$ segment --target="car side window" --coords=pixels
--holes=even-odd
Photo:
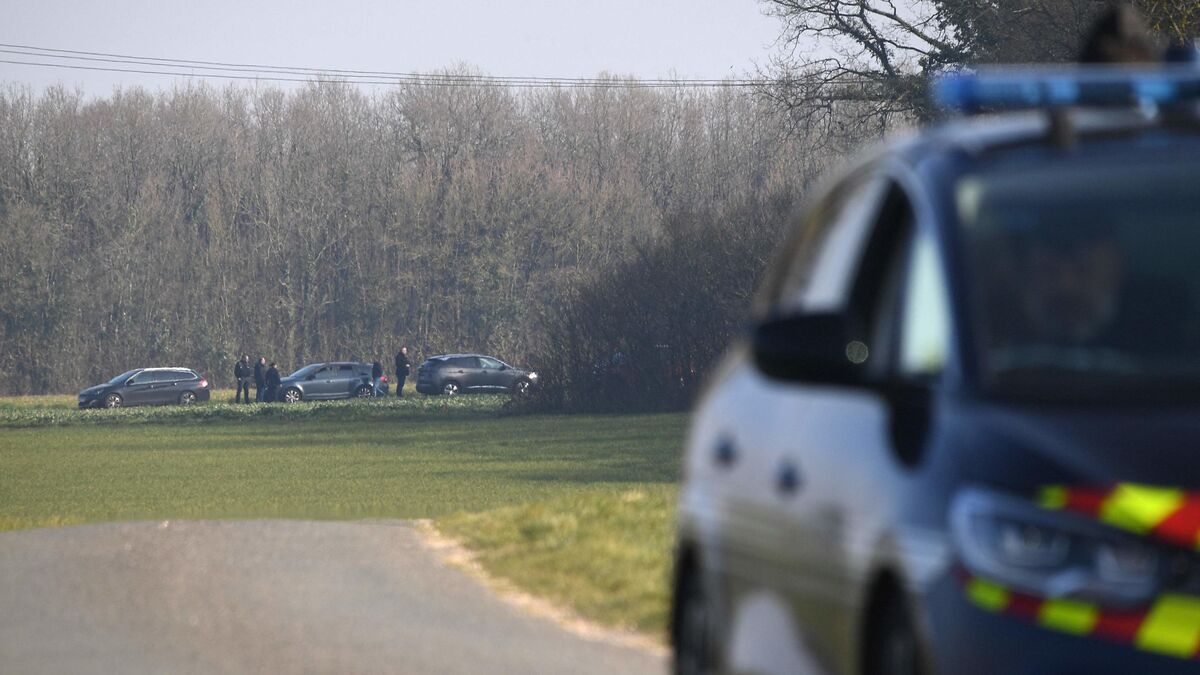
[[[491,358],[485,357],[481,357],[480,359],[483,368],[493,370],[499,370],[502,365],[499,361]]]
[[[127,385],[135,385],[148,383],[150,380],[151,373],[144,371],[135,375],[127,381]]]
[[[347,364],[338,366],[337,375],[339,379],[354,379],[358,376],[353,365]]]
[[[806,231],[794,247],[779,283],[774,304],[778,314],[840,310],[845,307],[856,267],[879,210],[886,182],[872,175],[860,173],[849,178],[836,188],[820,203],[802,226]]]
[[[917,378],[934,377],[944,369],[950,342],[950,312],[943,267],[936,241],[931,233],[921,230],[914,233],[909,253],[900,328],[900,339],[896,370],[903,376]]]

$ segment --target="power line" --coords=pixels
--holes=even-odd
[[[138,66],[143,68],[89,66],[78,63],[37,62],[11,59],[0,59],[0,63],[67,69],[127,73],[284,82],[310,82],[315,80],[330,79],[357,84],[418,84],[440,86],[476,85],[533,88],[581,87],[623,88],[693,88],[745,87],[763,84],[764,80],[734,79],[652,78],[648,79],[539,77],[535,76],[495,76],[460,73],[425,73],[394,71],[374,71],[327,68],[316,68],[192,60],[49,48],[24,45],[0,43],[0,53],[44,59],[48,58]],[[216,72],[194,73],[196,69]]]

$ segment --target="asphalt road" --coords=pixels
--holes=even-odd
[[[575,635],[548,620],[527,615],[492,594],[473,578],[447,565],[422,544],[413,524],[402,522],[347,523],[283,521],[123,523],[0,533],[0,673],[664,673],[666,665],[661,656]]]

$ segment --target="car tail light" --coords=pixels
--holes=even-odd
[[[199,384],[200,388],[205,388],[209,385],[206,379],[201,379]]]

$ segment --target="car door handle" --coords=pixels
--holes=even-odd
[[[781,495],[790,496],[799,491],[802,483],[800,473],[796,466],[792,462],[786,461],[780,464],[776,472],[776,489]]]
[[[726,468],[730,467],[736,462],[738,454],[736,446],[731,439],[725,438],[721,438],[716,443],[713,450],[713,460],[719,466]]]

